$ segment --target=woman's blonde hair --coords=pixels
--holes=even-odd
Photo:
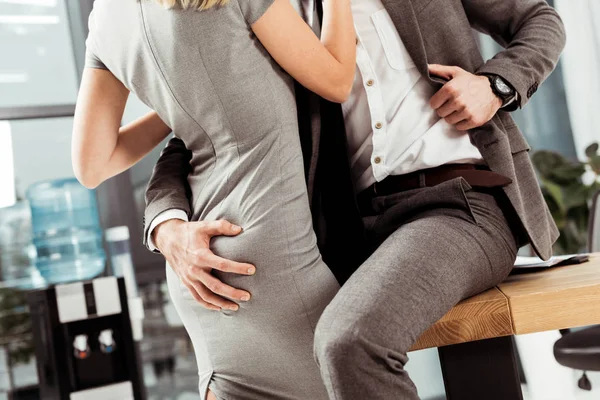
[[[215,6],[221,6],[226,4],[230,0],[156,0],[165,7],[172,8],[176,7],[184,9],[189,9],[206,10]]]

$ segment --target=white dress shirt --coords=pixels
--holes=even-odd
[[[436,89],[420,74],[405,47],[390,17],[380,0],[352,0],[352,10],[357,36],[357,71],[353,88],[349,100],[342,104],[349,147],[351,167],[356,189],[360,191],[390,175],[399,175],[451,163],[483,163],[482,156],[476,147],[472,145],[467,132],[461,132],[441,119],[428,104]]]
[[[342,106],[348,140],[351,167],[356,189],[360,191],[390,175],[398,175],[451,163],[484,163],[481,154],[471,143],[467,133],[459,131],[439,117],[428,103],[436,90],[419,73],[405,47],[390,17],[380,0],[352,0],[352,9],[357,35],[357,72],[350,97]],[[167,210],[156,217],[149,229],[148,245],[151,250],[157,250],[151,238],[153,229],[159,224],[169,219],[179,219],[187,221],[187,214],[180,210]]]
[[[152,222],[148,231],[147,243],[148,247],[151,251],[159,251],[155,244],[152,237],[153,230],[160,224],[168,220],[175,219],[184,220],[182,221],[188,222],[188,217],[186,212],[182,210],[176,209],[170,209],[160,213]]]

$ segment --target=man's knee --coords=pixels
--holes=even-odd
[[[339,314],[325,312],[316,329],[314,343],[314,353],[317,363],[321,366],[326,366],[327,370],[340,371],[354,368],[362,363],[374,362],[379,365],[385,365],[389,370],[402,371],[407,361],[406,355],[409,345],[405,346],[400,344],[410,342],[402,337],[401,331],[393,330],[394,334],[384,325],[378,324],[379,318],[373,313],[360,315],[353,318],[340,316]]]
[[[345,348],[349,347],[354,339],[352,332],[358,329],[357,323],[358,315],[355,310],[351,310],[342,298],[336,297],[332,301],[325,309],[320,318],[316,327],[314,342],[314,352],[318,361],[325,359],[337,358],[337,354],[343,352]]]
[[[359,353],[365,352],[366,348],[377,344],[384,345],[390,345],[389,341],[385,339],[380,324],[373,310],[369,311],[351,307],[348,303],[335,300],[325,309],[316,327],[314,342],[314,353],[318,362],[337,363],[352,357],[360,357]]]
[[[334,319],[333,321],[328,318],[324,319],[322,318],[319,322],[316,328],[314,342],[314,354],[317,361],[320,365],[325,364],[330,365],[337,364],[350,354],[353,350],[357,350],[358,340],[356,335],[348,324],[344,326]]]

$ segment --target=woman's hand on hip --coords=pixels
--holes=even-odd
[[[254,275],[256,267],[247,263],[240,263],[222,258],[214,254],[210,249],[211,238],[215,236],[237,236],[243,229],[224,220],[208,222],[189,222],[173,219],[164,222],[157,226],[153,233],[155,243],[168,262],[195,299],[207,309],[216,310],[224,309],[236,310],[240,307],[233,301],[249,301],[250,293],[232,287],[223,283],[211,273],[213,269],[228,273],[244,275]]]

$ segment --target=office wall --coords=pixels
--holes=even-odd
[[[17,193],[22,196],[28,186],[38,181],[74,176],[71,163],[70,142],[71,144],[72,118],[54,118],[50,119],[41,119],[18,121],[11,122],[14,154],[14,163],[16,179]]]
[[[584,149],[591,143],[600,141],[600,8],[600,0],[555,0],[556,5],[564,21],[568,35],[567,45],[562,58],[564,79],[566,84],[566,96],[568,100],[568,107],[572,117],[571,119],[578,156],[584,159]]]

